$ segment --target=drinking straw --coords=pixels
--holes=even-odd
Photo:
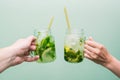
[[[50,22],[48,26],[48,31],[49,31],[52,25],[54,19],[53,15],[50,20]]]
[[[64,11],[66,19],[67,25],[70,33],[70,27],[71,29],[70,25],[70,22],[68,16],[66,7],[64,7]]]

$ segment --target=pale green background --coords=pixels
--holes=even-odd
[[[52,34],[54,35],[56,42],[56,50],[57,58],[54,63],[43,64],[39,64],[35,62],[31,63],[27,63],[27,62],[17,66],[8,69],[2,73],[0,75],[0,80],[120,80],[113,73],[101,66],[96,64],[91,61],[87,59],[84,59],[84,61],[78,64],[71,64],[64,61],[63,55],[64,55],[63,51],[63,47],[65,31],[67,27],[64,15],[64,6],[66,6],[68,10],[71,23],[72,27],[76,27],[84,28],[87,36],[92,36],[96,41],[101,43],[105,45],[111,54],[120,60],[120,31],[119,33],[120,27],[120,0],[0,0],[0,48],[5,47],[10,45],[20,38],[24,38],[32,34],[34,29],[39,28],[40,30],[43,26],[47,27],[48,24],[51,17],[52,16],[56,17],[55,18],[52,28]]]

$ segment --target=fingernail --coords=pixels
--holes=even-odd
[[[39,58],[39,55],[35,56],[38,58]]]

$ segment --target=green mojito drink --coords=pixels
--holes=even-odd
[[[67,62],[74,63],[78,63],[82,61],[83,61],[84,55],[84,47],[85,37],[83,31],[83,30],[78,32],[78,30],[71,30],[71,32],[67,33],[66,38],[65,36],[64,50],[64,58]]]
[[[49,29],[49,31],[47,30],[43,30],[41,31],[35,31],[34,35],[35,35],[37,39],[36,42],[36,50],[32,52],[32,55],[39,55],[39,60],[38,58],[37,62],[42,63],[46,63],[54,61],[56,59],[55,44],[54,38],[51,34]]]

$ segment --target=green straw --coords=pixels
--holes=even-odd
[[[64,7],[64,11],[66,19],[67,25],[70,33],[71,31],[71,29],[69,28],[71,28],[70,25],[69,19],[68,16],[66,7]]]
[[[52,25],[54,19],[53,15],[48,26],[48,31],[49,31]]]

